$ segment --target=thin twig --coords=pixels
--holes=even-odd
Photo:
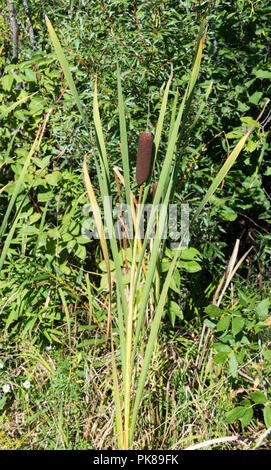
[[[270,432],[271,434],[271,427],[269,427],[260,437],[255,446],[253,449],[254,450],[260,446],[262,442],[267,436]]]
[[[228,442],[230,442],[238,440],[239,436],[235,436],[230,436],[219,438],[213,439],[206,441],[205,442],[190,446],[184,449],[185,450],[195,450],[223,443]]]

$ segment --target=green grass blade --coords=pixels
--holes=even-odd
[[[179,129],[181,134],[182,134],[187,117],[189,108],[193,95],[195,84],[197,80],[199,72],[202,55],[204,41],[206,33],[205,31],[203,35],[203,30],[204,22],[200,29],[198,44],[199,43],[191,73],[191,76],[180,106],[177,117],[175,121],[171,120],[170,129],[170,133],[167,150],[159,179],[153,204],[158,205],[162,197],[162,203],[163,201],[163,194],[165,195],[164,188],[167,188],[169,182],[171,165],[173,161],[175,148],[179,135]],[[149,231],[154,222],[154,215],[152,215],[149,220],[147,229],[147,233]],[[147,243],[147,238],[145,237],[143,244],[141,257],[143,258]],[[163,122],[165,110],[162,104],[160,114],[163,116],[159,117],[159,121]],[[170,77],[166,91],[165,90],[166,99],[172,77]],[[176,177],[177,169],[178,165],[176,165],[174,172]],[[177,111],[173,109],[173,114]],[[173,179],[175,185],[176,178]],[[158,135],[158,142],[160,138]]]
[[[179,89],[177,88],[176,90],[173,104],[172,109],[170,124],[168,136],[168,139],[170,139],[174,125],[176,118],[177,105],[179,96]]]
[[[126,203],[129,207],[131,206],[130,189],[130,173],[129,162],[128,143],[126,125],[125,116],[125,112],[123,96],[121,82],[119,67],[118,66],[117,73],[118,95],[118,102],[119,122],[120,130],[121,150],[122,160],[123,172],[125,183]],[[129,226],[131,231],[133,226],[133,222],[132,220],[131,213],[129,210]]]
[[[193,93],[195,86],[196,82],[198,78],[200,67],[203,49],[203,46],[206,35],[206,29],[204,32],[204,29],[205,23],[202,23],[198,37],[198,45],[194,62],[191,73],[188,91],[188,100]]]
[[[1,271],[6,258],[8,250],[10,245],[16,228],[20,215],[23,205],[27,196],[27,194],[23,199],[17,212],[14,220],[13,221],[11,228],[9,231],[2,250],[0,261],[0,273]]]
[[[108,337],[111,320],[111,276],[109,255],[103,222],[102,220],[100,211],[90,179],[87,167],[86,158],[85,154],[83,165],[83,169],[84,183],[87,190],[88,197],[92,208],[94,218],[98,232],[102,251],[106,267],[107,276],[109,292],[108,309],[108,316],[107,327],[106,342]]]
[[[214,82],[210,81],[209,85],[206,91],[205,96],[201,103],[196,115],[190,128],[190,131],[194,128],[197,122],[202,114],[203,110],[204,109],[206,105],[210,94],[212,89],[213,83]]]
[[[61,45],[53,27],[50,21],[47,16],[45,16],[46,24],[48,29],[49,35],[53,45],[59,62],[72,94],[75,102],[78,108],[82,118],[85,126],[88,131],[87,119],[82,106],[75,84],[72,75],[70,71],[69,65]]]
[[[115,406],[116,426],[117,435],[118,443],[118,447],[121,449],[125,448],[124,447],[123,436],[124,438],[123,426],[121,400],[120,390],[119,386],[118,377],[117,367],[116,363],[114,347],[112,331],[111,332],[111,338],[112,360],[113,382],[113,394]]]
[[[171,73],[169,77],[163,97],[163,98],[159,115],[156,129],[154,139],[154,144],[155,152],[153,165],[153,169],[154,169],[155,163],[157,156],[159,148],[161,137],[166,110],[168,98],[169,91],[173,76],[173,70],[171,70]]]
[[[8,147],[4,155],[4,159],[3,157],[4,163],[7,160],[10,154],[11,150],[13,146],[14,141],[18,132],[22,129],[23,126],[21,125],[15,130],[13,135],[8,145]]]
[[[102,187],[100,187],[102,195],[106,196],[110,194],[110,188],[109,184],[110,180],[109,173],[109,168],[107,154],[103,134],[100,116],[99,110],[97,88],[97,82],[95,82],[93,101],[93,117],[95,129],[96,137],[96,141],[98,146],[100,161],[101,169],[103,177],[102,182]]]
[[[4,118],[18,106],[19,106],[26,101],[32,97],[36,94],[38,93],[36,92],[32,94],[24,97],[19,100],[15,103],[14,103],[10,106],[4,111],[0,114],[0,120],[2,120]]]
[[[38,146],[38,140],[40,135],[41,129],[38,130],[35,140],[32,146],[26,159],[20,174],[19,178],[16,183],[15,186],[14,190],[4,217],[0,230],[0,237],[4,236],[7,225],[8,219],[13,208],[17,197],[19,192],[21,189],[23,182],[25,176],[29,165],[30,165],[31,159]]]
[[[59,291],[62,302],[64,308],[66,319],[67,326],[68,330],[68,335],[69,347],[71,347],[71,320],[68,307],[66,301],[66,299],[64,293],[60,287],[59,290]]]
[[[43,231],[45,223],[45,221],[49,205],[50,201],[49,199],[46,203],[45,207],[43,211],[42,216],[39,227],[39,232],[35,246],[33,256],[34,254],[34,258],[35,257],[39,246],[41,235]]]
[[[100,211],[90,179],[87,167],[86,158],[85,154],[83,165],[83,170],[84,182],[87,192],[90,204],[91,204],[92,210],[99,236],[101,247],[106,265],[108,278],[109,289],[111,284],[110,271],[109,255],[108,250],[105,234],[104,228]]]

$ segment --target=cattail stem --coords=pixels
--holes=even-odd
[[[143,186],[141,183],[140,188],[138,202],[139,207],[141,204],[142,197],[143,191]]]

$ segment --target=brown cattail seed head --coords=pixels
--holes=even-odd
[[[150,132],[146,131],[140,134],[138,142],[137,164],[136,165],[136,182],[140,185],[147,181],[149,177],[150,173],[152,160],[153,140],[153,136]]]
[[[154,183],[152,187],[152,199],[154,200],[158,184],[156,183]]]

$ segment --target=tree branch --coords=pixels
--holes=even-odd
[[[7,0],[8,10],[9,12],[10,24],[12,36],[13,45],[12,58],[12,63],[16,64],[18,61],[18,25],[16,20],[14,2],[13,0]]]
[[[30,41],[33,48],[35,47],[35,39],[34,32],[31,20],[31,16],[29,6],[27,0],[23,0],[23,4],[24,6],[27,19],[28,25],[28,29]]]

